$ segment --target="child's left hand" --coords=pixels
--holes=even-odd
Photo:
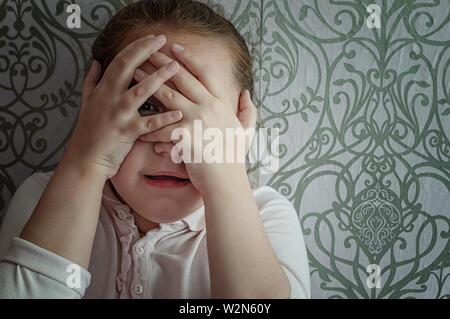
[[[257,114],[257,110],[250,97],[245,91],[241,92],[238,108],[236,115],[227,97],[226,87],[221,86],[220,80],[208,77],[207,70],[200,59],[185,48],[182,52],[172,51],[175,57],[185,65],[188,70],[179,65],[179,71],[171,80],[176,86],[180,92],[164,85],[153,95],[170,110],[180,110],[183,114],[183,120],[142,136],[138,140],[146,142],[171,142],[175,144],[180,141],[172,139],[172,132],[177,128],[187,129],[191,137],[190,147],[191,153],[191,162],[185,162],[186,168],[193,186],[201,192],[224,180],[231,178],[230,174],[245,174],[245,162],[236,162],[236,146],[233,151],[235,160],[233,163],[226,162],[226,128],[236,129],[240,128],[247,132],[245,147],[245,155],[247,154],[254,136]],[[201,120],[203,133],[209,128],[218,128],[223,134],[223,163],[207,163],[203,157],[203,149],[198,150],[202,155],[201,163],[194,163],[194,147],[199,147],[200,141],[194,141],[194,120]],[[162,52],[157,52],[148,59],[157,69],[172,60]],[[210,143],[210,140],[202,141],[203,147]],[[144,79],[135,77],[136,81],[140,82]],[[181,157],[184,161],[184,153]]]

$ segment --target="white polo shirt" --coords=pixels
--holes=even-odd
[[[17,190],[10,203],[0,230],[0,284],[0,298],[210,298],[210,283],[204,212],[204,205],[186,218],[170,223],[161,223],[159,228],[151,229],[141,238],[129,206],[120,201],[115,197],[107,182],[103,190],[102,203],[89,266],[87,269],[19,237],[22,230],[35,208],[53,172],[36,173],[26,179]],[[270,187],[264,186],[253,190],[254,195],[264,227],[272,247],[288,278],[291,286],[291,298],[310,298],[310,281],[306,249],[298,217],[294,208],[289,200]]]

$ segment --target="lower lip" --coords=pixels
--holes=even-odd
[[[190,185],[190,182],[180,182],[172,180],[167,179],[165,180],[157,180],[151,179],[145,176],[144,177],[145,182],[151,186],[163,188],[172,188],[170,189],[177,188],[182,188],[187,186]]]

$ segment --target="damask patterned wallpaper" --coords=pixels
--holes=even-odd
[[[309,254],[313,298],[450,298],[450,292],[450,15],[450,0],[202,0],[229,18],[244,36],[254,57],[255,103],[259,109],[259,126],[280,129],[280,169],[273,175],[262,174],[256,165],[249,169],[250,178],[260,185],[270,185],[291,200],[298,212]],[[0,5],[0,208],[2,217],[15,190],[32,172],[54,170],[66,146],[78,113],[81,84],[90,61],[90,46],[98,31],[114,13],[130,1],[3,0]],[[72,3],[78,4],[81,10],[80,29],[70,19],[66,7]]]

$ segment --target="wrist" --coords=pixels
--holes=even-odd
[[[234,191],[239,191],[243,187],[247,185],[250,186],[246,170],[245,165],[237,164],[218,164],[218,166],[213,169],[206,170],[209,171],[202,186],[199,190],[203,197],[209,197],[214,195],[225,196],[229,194]]]
[[[90,178],[104,182],[108,179],[105,172],[97,165],[88,160],[87,156],[83,157],[74,155],[79,153],[74,151],[69,145],[64,154],[58,166],[62,168],[71,170],[81,176],[89,176]]]

